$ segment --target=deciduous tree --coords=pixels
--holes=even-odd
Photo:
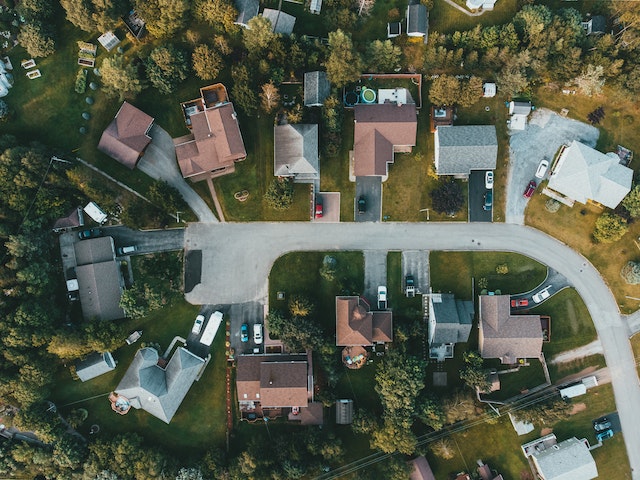
[[[226,0],[196,0],[194,7],[194,16],[198,19],[205,22],[214,27],[222,27],[224,31],[231,32],[237,28],[234,23],[238,15],[236,8],[232,3]]]
[[[460,91],[460,81],[453,76],[447,75],[440,75],[438,78],[434,79],[429,90],[429,97],[432,104],[439,106],[451,106],[458,102]]]
[[[271,23],[269,19],[260,15],[258,15],[250,19],[247,23],[249,28],[243,29],[242,35],[245,47],[249,52],[250,54],[255,51],[261,51],[267,48],[276,35],[273,31]]]
[[[187,74],[189,69],[186,56],[184,52],[170,44],[167,44],[153,49],[145,62],[147,76],[152,85],[158,89],[161,93],[166,94],[173,92],[178,85],[187,78]]]
[[[293,184],[289,178],[275,178],[270,184],[264,196],[265,200],[270,207],[276,210],[285,210],[290,208],[293,202],[293,195],[294,191]]]
[[[34,57],[47,57],[51,55],[55,52],[55,43],[50,32],[46,32],[43,26],[38,23],[27,23],[22,26],[18,34],[17,39],[21,46],[25,48],[29,54]]]
[[[150,34],[157,38],[165,38],[171,36],[185,27],[188,17],[190,5],[190,0],[133,0],[133,5],[138,14],[145,20],[146,27]]]
[[[459,183],[453,180],[446,180],[439,183],[438,187],[431,192],[432,204],[435,211],[449,215],[455,215],[462,207],[464,203],[464,198],[462,190]]]
[[[278,89],[272,82],[268,82],[270,83],[263,84],[261,88],[261,92],[260,96],[261,100],[261,107],[264,112],[268,114],[272,113],[279,105],[280,101],[280,97]]]
[[[354,49],[350,35],[340,30],[329,33],[329,47],[330,53],[325,65],[327,72],[327,76],[331,83],[340,88],[351,82],[357,81],[361,75],[363,64],[362,60],[358,52]]]
[[[604,73],[604,69],[602,65],[595,66],[590,64],[583,69],[582,74],[575,78],[573,81],[577,86],[580,92],[585,95],[591,96],[600,94],[605,83]]]
[[[593,236],[596,241],[600,243],[611,243],[620,240],[625,235],[629,228],[625,219],[616,214],[604,213],[596,220]]]
[[[620,273],[621,277],[625,280],[627,284],[635,285],[640,284],[640,262],[628,261],[622,268]]]
[[[104,58],[100,68],[102,88],[108,96],[117,97],[121,101],[130,96],[134,96],[140,93],[143,88],[143,84],[139,76],[137,67],[129,63],[125,63],[123,55],[114,55],[116,56]]]
[[[195,47],[192,56],[192,62],[193,70],[198,77],[203,80],[210,80],[217,77],[223,65],[221,58],[214,49],[205,44],[200,44]]]
[[[368,70],[371,72],[389,72],[396,71],[400,66],[402,52],[400,47],[394,44],[388,39],[384,41],[375,40],[368,45],[366,55]]]

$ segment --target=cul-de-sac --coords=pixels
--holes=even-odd
[[[640,2],[633,0],[0,0],[0,479],[51,480],[640,480],[640,162]]]

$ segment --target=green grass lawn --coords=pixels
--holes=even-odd
[[[550,375],[553,383],[556,383],[562,379],[569,376],[580,372],[588,368],[597,369],[605,367],[606,363],[604,356],[599,354],[598,354],[585,357],[569,362],[554,364],[547,362]]]
[[[502,0],[496,4],[494,11],[487,11],[479,16],[469,16],[448,4],[443,0],[435,0],[433,8],[429,11],[429,28],[430,32],[446,33],[452,33],[456,31],[465,31],[473,28],[478,24],[485,26],[490,25],[502,24],[511,21],[518,8],[518,2],[515,0]]]
[[[488,395],[483,396],[483,398],[502,401],[509,399],[520,394],[524,391],[540,385],[546,382],[542,363],[536,359],[528,359],[529,366],[521,366],[518,372],[499,375],[501,385],[500,390]],[[497,358],[489,360],[485,360],[484,365],[485,368],[496,368],[498,371],[504,369]]]
[[[633,350],[634,356],[636,363],[636,365],[640,365],[640,335],[636,334],[630,338],[631,345]],[[638,366],[637,368],[639,375],[640,373],[640,366]]]
[[[515,294],[530,290],[541,283],[546,276],[546,267],[539,263],[527,257],[518,254],[506,252],[431,252],[430,257],[431,285],[435,292],[450,292],[460,299],[471,299],[472,295],[471,279],[475,278],[476,282],[481,278],[487,278],[489,291],[500,289],[503,294]],[[507,264],[510,272],[502,276],[496,273],[496,267],[501,264]],[[475,294],[480,293],[476,287]]]
[[[596,339],[597,334],[588,310],[580,297],[575,290],[568,288],[558,293],[530,312],[534,314],[547,315],[551,316],[551,342],[543,344],[543,350],[548,362],[556,354],[585,345]]]

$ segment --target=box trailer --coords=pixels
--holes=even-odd
[[[213,341],[223,319],[223,315],[220,311],[216,311],[212,313],[205,327],[205,329],[199,342],[205,345],[210,346]]]
[[[103,224],[107,219],[107,214],[103,211],[100,208],[95,202],[90,202],[84,207],[84,211],[95,221],[100,224]]]

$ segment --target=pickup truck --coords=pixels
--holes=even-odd
[[[414,277],[411,275],[407,275],[405,278],[405,293],[406,297],[410,298],[415,297],[415,286]]]

